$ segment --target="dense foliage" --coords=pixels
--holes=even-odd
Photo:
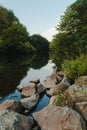
[[[65,71],[67,76],[74,79],[80,76],[87,75],[87,55],[81,55],[81,56],[77,58],[74,60],[68,61],[70,60],[66,60],[62,65],[63,70]]]
[[[55,35],[53,40],[51,44],[51,48],[55,50],[56,47],[56,52],[57,50],[60,54],[61,52],[65,54],[68,53],[72,53],[70,52],[74,51],[80,54],[80,53],[84,53],[87,52],[87,0],[77,0],[76,2],[69,7],[67,9],[65,13],[61,18],[60,24],[58,26],[57,24],[57,29],[59,33]]]
[[[31,45],[35,47],[37,51],[42,51],[45,52],[43,51],[48,52],[49,48],[49,43],[47,39],[37,34],[33,34],[35,35],[30,36],[30,41]]]
[[[32,47],[28,41],[29,37],[29,35],[25,27],[23,27],[25,26],[21,24],[18,19],[11,10],[7,10],[6,8],[2,7],[0,7],[0,54],[10,54],[8,53],[13,54],[15,53],[16,54],[26,53],[34,51],[34,47]]]
[[[49,47],[48,41],[44,38],[38,35],[32,36],[30,37],[28,32],[27,31],[26,27],[22,24],[20,22],[16,16],[14,15],[13,11],[9,10],[8,10],[5,8],[1,6],[0,7],[0,55],[7,54],[22,54],[35,53],[37,49],[38,50],[41,51],[45,49],[47,52]]]
[[[87,0],[77,0],[77,1],[67,8],[66,12],[64,14],[61,18],[60,22],[57,26],[57,28],[56,26],[58,32],[54,37],[50,45],[50,49],[53,50],[54,53],[51,53],[51,56],[54,62],[56,63],[57,67],[61,67],[62,63],[66,60],[65,59],[71,60],[71,61],[76,58],[82,54],[86,54],[87,52]],[[73,63],[70,64],[74,64],[74,60]],[[69,64],[69,60],[68,63],[66,64]],[[80,69],[79,71],[81,71]],[[75,68],[75,65],[74,66]]]

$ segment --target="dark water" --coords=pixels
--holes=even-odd
[[[0,100],[0,104],[1,103],[6,100],[8,99],[19,100],[21,99],[21,95],[20,92],[16,89],[18,85],[26,86],[29,82],[29,81],[33,79],[37,79],[39,78],[42,83],[49,74],[50,76],[53,71],[53,68],[54,64],[50,61],[48,56],[46,55],[47,56],[41,55],[29,55],[31,56],[24,57],[20,58],[22,57],[15,57],[17,58],[9,57],[4,57],[0,59],[0,96],[2,99]],[[35,110],[36,111],[40,110],[41,109],[48,104],[49,100],[49,98],[45,95],[40,101],[37,106]]]

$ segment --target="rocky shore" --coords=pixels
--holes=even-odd
[[[64,72],[60,71],[62,72],[54,73],[47,77],[43,83],[41,83],[39,79],[30,81],[30,82],[27,86],[23,87],[24,86],[19,86],[16,88],[20,91],[22,98],[20,101],[8,100],[7,100],[1,104],[0,105],[0,130],[46,130],[87,130],[87,76],[84,76],[80,77],[74,81],[69,78],[65,78],[65,76]],[[37,112],[33,113],[33,115],[32,117],[28,116],[32,111],[33,110],[34,110],[40,99],[43,94],[48,94],[46,95],[50,96],[50,101],[48,105],[41,110]],[[62,94],[63,92],[65,97],[66,97],[65,101],[69,100],[69,102],[73,105],[67,105],[69,104],[64,105],[60,105],[58,102],[56,105],[55,101],[57,97],[58,93],[56,92],[61,91]],[[60,102],[62,103],[62,99]]]

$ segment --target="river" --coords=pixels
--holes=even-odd
[[[19,91],[17,90],[17,86],[19,85],[26,86],[29,82],[29,81],[33,79],[37,79],[39,78],[42,83],[46,78],[47,76],[51,75],[54,69],[52,68],[56,65],[49,59],[49,56],[39,55],[29,55],[31,56],[23,57],[15,57],[17,58],[11,57],[6,57],[0,58],[0,103],[4,102],[6,100],[10,99],[17,100],[21,100],[21,95]],[[49,97],[48,97],[45,95],[44,95],[39,102],[35,110],[36,111],[40,110],[41,109],[47,105],[49,101]]]

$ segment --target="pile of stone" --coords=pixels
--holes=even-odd
[[[0,104],[0,130],[46,130],[87,130],[87,76],[80,77],[75,81],[73,81],[69,78],[65,78],[64,73],[64,72],[60,71],[62,72],[54,73],[50,76],[49,75],[43,83],[41,83],[39,79],[30,81],[30,83],[26,86],[25,87],[19,86],[16,88],[20,91],[22,98],[20,101],[8,100]],[[59,90],[61,90],[61,92],[65,92],[66,99],[68,96],[71,102],[75,105],[71,108],[68,106],[62,106],[56,105],[54,104],[58,89]],[[34,113],[32,117],[26,115],[29,113],[31,113],[31,111],[35,109],[36,106],[39,101],[42,94],[46,94],[51,97],[50,100],[49,104],[46,107],[39,111]]]

